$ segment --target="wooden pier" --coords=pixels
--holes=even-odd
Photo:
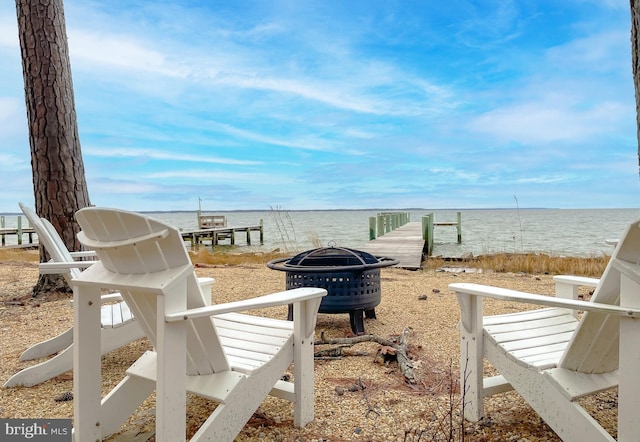
[[[422,223],[418,222],[409,222],[376,238],[358,248],[380,258],[382,256],[393,258],[399,260],[398,267],[415,270],[420,268],[425,250],[425,241],[423,238]]]
[[[251,232],[259,232],[259,239],[261,246],[264,242],[264,232],[262,219],[260,224],[256,226],[230,227],[208,228],[201,229],[190,231],[182,231],[181,234],[184,240],[190,242],[192,249],[198,249],[202,245],[209,245],[212,247],[218,246],[220,241],[229,239],[231,245],[235,245],[237,233],[246,233],[246,244],[251,246]]]
[[[461,213],[457,211],[457,220],[453,222],[435,222],[433,213],[423,216],[421,222],[409,222],[410,218],[409,213],[401,212],[385,212],[369,219],[369,233],[370,241],[360,249],[376,256],[384,256],[399,260],[398,267],[410,269],[419,269],[424,257],[431,255],[433,248],[435,226],[453,226],[457,228],[457,240],[460,244],[462,240],[461,229]]]
[[[7,236],[17,236],[17,246],[23,246],[23,239],[24,235],[28,235],[28,243],[33,245],[34,241],[33,236],[35,234],[35,230],[31,227],[22,228],[22,217],[20,216],[17,217],[17,227],[5,227],[5,217],[0,215],[0,238],[1,246],[3,247],[7,246],[6,241]]]

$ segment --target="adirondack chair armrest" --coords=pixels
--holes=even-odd
[[[599,280],[598,278],[593,278],[570,275],[557,275],[553,277],[553,279],[556,285],[556,297],[559,298],[573,299],[578,300],[578,288],[582,286],[589,287],[597,287]]]
[[[83,258],[88,257],[94,257],[96,256],[96,252],[92,250],[87,250],[89,251],[78,251],[70,252],[70,255],[75,259]]]
[[[57,274],[68,273],[70,269],[75,268],[85,268],[89,267],[98,261],[85,261],[63,262],[54,262],[50,261],[52,262],[40,263],[39,266],[40,273],[45,274]]]
[[[598,278],[594,278],[571,275],[557,275],[553,277],[555,284],[555,294],[556,298],[560,298],[578,300],[580,295],[579,288],[582,287],[597,287],[599,280]],[[578,311],[575,309],[572,313],[574,317],[578,318]]]
[[[558,298],[550,296],[527,293],[509,289],[470,283],[455,283],[448,285],[450,289],[459,295],[467,295],[485,297],[507,301],[526,303],[551,307],[557,307],[575,310],[588,311],[610,314],[614,314],[627,317],[640,318],[640,309],[628,307],[570,299]]]
[[[173,322],[204,317],[226,313],[244,311],[263,308],[286,305],[293,303],[300,302],[322,297],[326,295],[328,291],[319,288],[305,287],[270,294],[245,300],[237,301],[192,309],[165,315],[166,322]]]
[[[577,286],[583,286],[596,287],[601,279],[595,278],[579,276],[571,275],[557,275],[553,276],[553,280],[557,283],[562,283]]]

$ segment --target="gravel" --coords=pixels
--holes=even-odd
[[[550,275],[505,274],[489,272],[413,271],[386,267],[381,269],[382,301],[376,308],[377,319],[365,319],[365,331],[385,339],[393,339],[409,327],[408,350],[417,380],[415,384],[405,382],[396,362],[375,357],[380,344],[366,342],[353,345],[355,356],[318,360],[315,365],[315,420],[302,429],[293,427],[292,406],[284,400],[267,398],[237,437],[236,441],[398,441],[457,440],[478,441],[556,441],[560,440],[528,405],[513,391],[485,400],[487,416],[479,423],[460,423],[461,398],[458,389],[458,303],[447,285],[452,282],[475,282],[552,295],[554,286]],[[73,318],[69,294],[54,294],[45,299],[31,299],[31,289],[38,277],[37,263],[32,261],[2,261],[0,269],[0,331],[2,338],[0,376],[1,383],[17,371],[38,361],[19,362],[18,357],[24,349],[69,327]],[[0,417],[5,418],[69,418],[73,416],[72,371],[36,386],[0,389]],[[258,264],[197,267],[198,276],[215,277],[212,299],[219,302],[241,299],[284,289],[285,275]],[[102,361],[104,394],[117,384],[126,369],[150,345],[143,339],[105,355]],[[118,434],[109,439],[113,441],[154,441],[154,400],[152,396],[136,412]],[[616,431],[617,391],[611,391],[593,396],[583,403],[613,436]],[[328,338],[351,337],[348,314],[319,314],[316,330],[317,336],[322,332]],[[190,436],[215,407],[215,403],[189,396],[187,425]],[[521,305],[485,301],[485,313],[494,314],[522,309]],[[286,307],[266,309],[261,315],[286,318]]]

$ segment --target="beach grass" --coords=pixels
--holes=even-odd
[[[433,270],[447,266],[468,267],[505,273],[550,274],[567,274],[594,277],[601,276],[609,260],[610,256],[574,257],[563,257],[544,254],[530,254],[526,253],[516,254],[501,253],[497,254],[483,255],[466,260],[453,260],[440,257],[429,257],[424,260],[422,267],[426,270]],[[205,248],[189,252],[194,265],[228,266],[248,264],[265,264],[271,260],[287,257],[291,255],[282,251],[244,253],[234,249],[212,252]],[[39,256],[38,249],[0,248],[0,262],[38,262]]]
[[[563,257],[544,254],[515,254],[502,253],[498,254],[484,255],[463,261],[453,261],[438,257],[429,257],[423,264],[423,268],[434,270],[446,266],[463,266],[505,273],[550,274],[552,275],[565,274],[592,277],[600,277],[604,271],[609,260],[610,256],[574,257]]]

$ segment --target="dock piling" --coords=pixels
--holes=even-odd
[[[457,212],[456,218],[456,222],[435,222],[434,214],[430,213],[424,216],[422,220],[423,237],[426,243],[427,254],[430,256],[433,252],[434,236],[434,227],[439,226],[455,226],[457,230],[457,243],[461,245],[462,241],[461,216],[461,212]]]

